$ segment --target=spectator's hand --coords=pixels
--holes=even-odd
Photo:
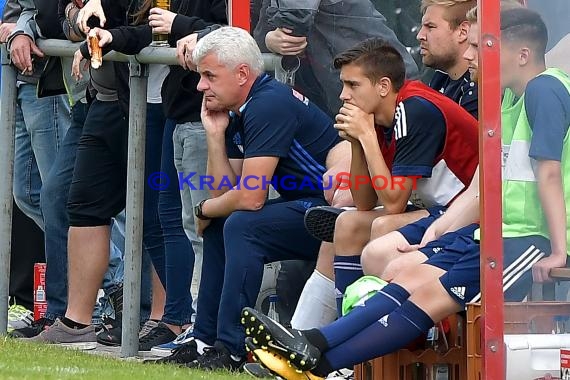
[[[212,220],[208,220],[196,219],[197,221],[197,227],[196,225],[197,231],[197,235],[202,238],[204,230],[210,225],[211,221]]]
[[[152,28],[152,33],[165,34],[170,34],[173,22],[177,14],[170,11],[159,8],[151,8],[149,16],[149,24]]]
[[[99,39],[99,47],[103,47],[109,44],[113,41],[113,37],[111,33],[107,30],[98,28],[93,28],[93,29],[96,35]],[[88,42],[88,46],[90,54],[92,54],[91,50],[91,46]]]
[[[15,66],[24,74],[28,73],[31,74],[33,70],[33,61],[32,54],[42,58],[45,54],[39,49],[33,41],[32,38],[24,34],[19,34],[12,41],[10,49],[10,57]]]
[[[229,115],[227,111],[218,111],[208,110],[206,106],[206,94],[204,94],[201,111],[201,118],[205,131],[210,134],[220,136],[224,136],[227,127],[229,123]]]
[[[299,55],[304,51],[307,45],[307,38],[303,36],[299,37],[291,35],[292,30],[285,28],[278,28],[272,31],[271,31],[266,34],[265,41],[267,48],[273,52],[282,55]]]
[[[552,268],[556,268],[565,267],[567,258],[566,252],[559,254],[554,254],[554,252],[548,257],[546,257],[538,261],[532,268],[533,281],[538,283],[549,282],[554,281],[550,278],[549,273]]]
[[[354,140],[362,141],[366,139],[376,139],[376,132],[374,128],[374,118],[373,114],[366,113],[357,106],[356,105],[345,102],[339,111],[339,114],[335,117],[336,122],[334,126],[339,132],[340,136],[352,142],[356,142]]]
[[[90,17],[94,16],[99,18],[101,28],[105,26],[106,21],[106,17],[103,9],[101,4],[101,0],[90,0],[79,12],[77,19],[77,23],[82,31],[87,35],[90,29],[87,23]]]
[[[0,23],[0,43],[6,43],[10,34],[12,33],[16,26],[16,23]]]
[[[89,62],[89,61],[85,59],[79,49],[74,53],[74,57],[72,65],[72,69],[71,73],[73,78],[77,81],[78,81],[83,78],[83,76],[82,72],[88,70]]]
[[[177,41],[176,56],[179,63],[185,70],[196,70],[196,66],[192,60],[192,53],[197,43],[197,39],[198,35],[195,33],[187,36]]]

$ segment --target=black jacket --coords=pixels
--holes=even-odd
[[[179,123],[194,121],[200,121],[200,114],[202,95],[196,88],[200,77],[196,72],[184,70],[181,66],[173,65],[162,86],[162,98],[165,115]],[[168,43],[175,48],[176,40],[215,24],[227,24],[226,7],[226,0],[199,0],[195,1],[181,0],[174,0],[171,10],[178,14],[174,19]],[[121,27],[111,30],[113,41],[104,51],[113,50],[128,54],[136,54],[151,43],[152,35],[151,28],[147,25],[132,27]]]
[[[129,15],[137,9],[138,5],[138,1],[122,0],[102,0],[102,6],[105,12],[106,20],[105,29],[112,29],[128,25],[129,19]],[[115,81],[118,94],[119,102],[126,117],[129,111],[129,71],[128,64],[123,62],[113,62],[115,70]],[[64,11],[66,6],[72,0],[59,0],[59,14],[60,26],[65,19],[65,15]],[[89,27],[99,27],[99,20],[92,16],[88,21]],[[82,53],[84,57],[89,58],[88,48],[85,42],[80,47]]]

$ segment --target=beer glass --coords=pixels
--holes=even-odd
[[[169,47],[168,40],[169,34],[153,33],[151,46],[158,47]],[[157,7],[166,10],[170,11],[170,0],[153,0],[153,7]]]

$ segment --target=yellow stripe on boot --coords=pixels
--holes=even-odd
[[[253,354],[260,363],[274,374],[288,380],[316,380],[325,379],[312,374],[308,371],[303,372],[290,365],[286,358],[272,352],[266,351],[262,349],[253,349]]]

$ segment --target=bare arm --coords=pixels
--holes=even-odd
[[[389,169],[385,162],[379,146],[376,140],[367,139],[361,141],[368,166],[371,179],[378,178],[375,182],[375,190],[379,203],[383,205],[387,215],[396,214],[404,212],[413,187],[414,181],[409,178],[405,178],[401,185],[396,185]]]
[[[549,231],[551,246],[551,253],[549,257],[544,258],[533,266],[533,277],[534,281],[539,282],[552,281],[549,277],[550,268],[565,267],[567,256],[567,240],[566,207],[563,192],[561,169],[560,162],[552,160],[538,161],[537,179],[540,200],[547,222]]]
[[[233,211],[242,210],[256,211],[262,208],[267,198],[268,188],[266,179],[272,177],[279,160],[279,157],[254,157],[243,160],[242,176],[239,185],[215,198],[210,199],[203,204],[203,212],[207,217],[214,218],[229,216]]]
[[[370,176],[368,164],[364,149],[359,142],[351,142],[351,160],[350,175],[351,182],[350,191],[354,200],[354,203],[358,210],[372,210],[377,204],[379,199],[378,195],[370,182],[362,183],[356,178],[370,178]],[[381,155],[379,147],[378,148],[377,153]],[[374,147],[369,148],[374,152]]]
[[[457,230],[468,225],[479,221],[479,168],[477,167],[469,187],[455,199],[449,207],[444,215],[439,218],[426,230],[420,246],[424,246],[431,241],[435,240],[445,233]]]

